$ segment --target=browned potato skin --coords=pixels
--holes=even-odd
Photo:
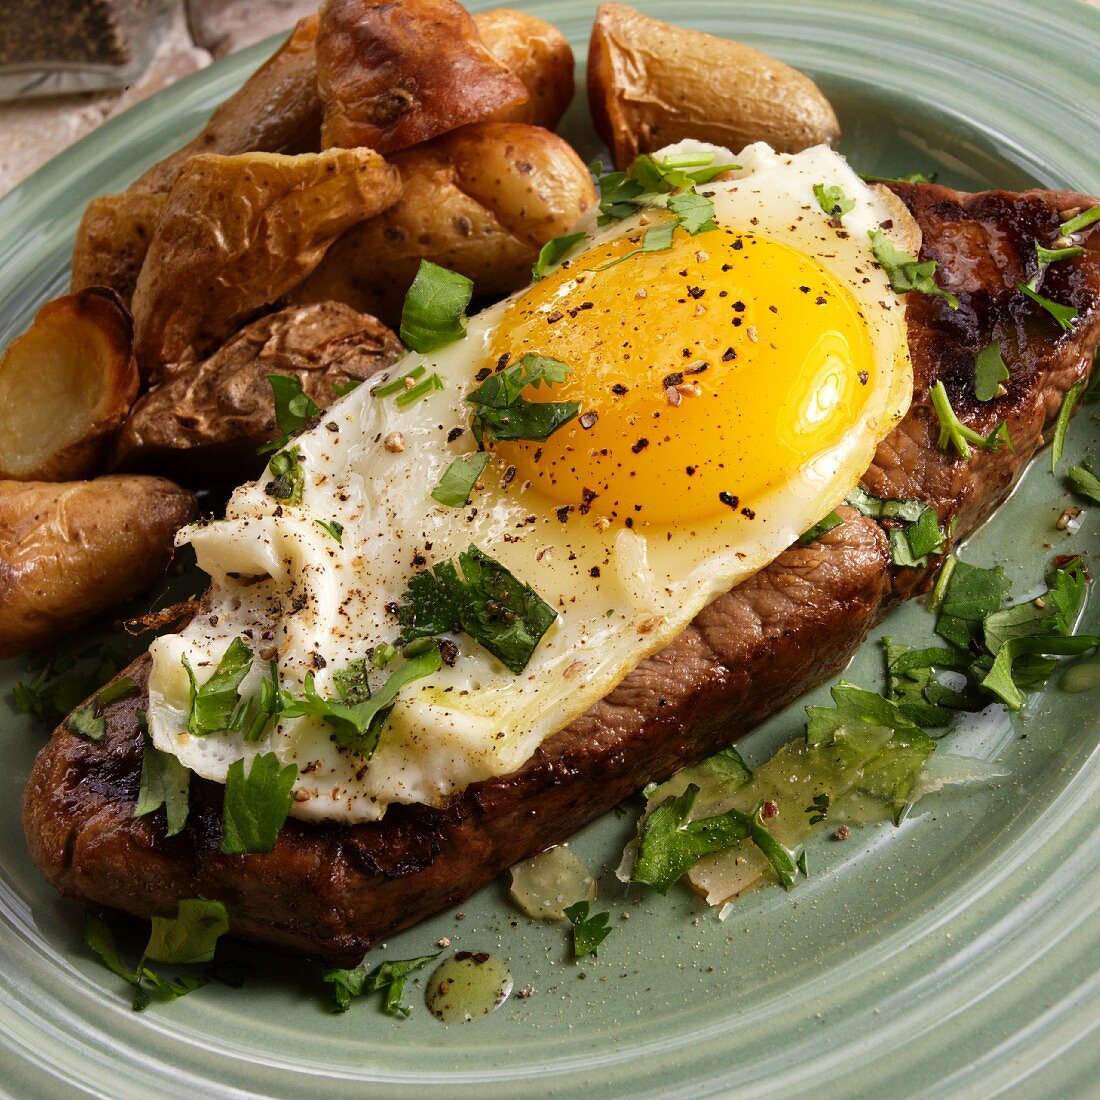
[[[317,45],[317,89],[323,105],[322,147],[365,146],[385,154],[404,149],[527,100],[527,92],[521,80],[490,54],[479,38],[472,18],[455,0],[327,0],[321,5]]]
[[[473,14],[473,21],[484,45],[492,55],[522,81],[528,92],[528,102],[504,108],[491,115],[486,121],[520,122],[552,130],[556,128],[572,100],[575,88],[573,52],[565,36],[550,23],[537,17],[507,8],[497,8]]]
[[[0,477],[23,480],[62,481],[86,476],[101,467],[117,430],[129,410],[138,390],[138,373],[132,350],[133,328],[129,313],[112,290],[98,286],[53,300],[40,308],[30,329],[11,343],[0,359]]]
[[[46,644],[82,626],[100,612],[143,591],[161,577],[172,559],[174,532],[193,518],[196,509],[192,494],[159,477],[109,476],[93,480],[57,483],[0,481],[0,659]]]
[[[340,303],[328,302],[285,309],[251,323],[204,363],[172,373],[137,402],[118,437],[113,464],[129,469],[171,472],[173,477],[236,483],[254,467],[257,474],[266,460],[257,457],[257,448],[279,435],[268,374],[295,375],[305,391],[323,410],[337,398],[336,385],[367,378],[389,366],[404,353],[397,336],[377,320]]]
[[[131,191],[93,198],[86,208],[78,231],[73,254],[71,288],[73,292],[94,286],[108,287],[116,292],[124,303],[129,304],[145,257],[166,201],[166,194]]]
[[[616,167],[624,170],[636,156],[689,137],[738,150],[750,142],[765,141],[780,152],[796,152],[816,144],[835,144],[840,138],[839,124],[830,104],[809,78],[777,60],[740,43],[673,26],[648,17],[623,4],[609,3],[600,5],[591,35],[587,75],[589,100],[596,130],[611,150]]]
[[[398,325],[404,297],[422,259],[428,259],[472,278],[477,295],[504,295],[528,284],[539,250],[547,240],[566,233],[597,200],[590,175],[570,145],[544,129],[516,123],[476,123],[392,158],[403,179],[402,197],[394,206],[345,235],[333,246],[315,272],[291,295],[295,301],[341,300],[394,326]]]
[[[316,15],[300,20],[283,46],[232,96],[216,109],[198,136],[189,143],[145,172],[131,187],[131,191],[164,192],[170,190],[184,164],[190,156],[201,153],[235,154],[256,151],[291,154],[314,152],[320,149],[321,105],[316,93],[316,69],[315,46],[318,24]]]
[[[376,153],[367,149],[334,149],[324,153],[293,156],[252,152],[236,156],[200,155],[189,158],[171,191],[140,274],[133,298],[137,361],[144,377],[159,378],[168,365],[200,361],[218,347],[244,322],[288,292],[313,270],[330,244],[345,230],[391,205],[400,195],[399,174]]]

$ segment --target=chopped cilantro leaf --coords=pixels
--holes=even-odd
[[[855,201],[846,197],[841,187],[837,185],[827,187],[822,183],[813,184],[813,192],[822,210],[831,217],[840,218],[855,207]]]
[[[1073,490],[1094,503],[1100,504],[1100,480],[1092,470],[1085,466],[1071,466],[1067,473],[1067,478]]]
[[[572,926],[573,946],[574,958],[579,959],[591,954],[598,955],[598,947],[609,934],[611,930],[609,923],[609,913],[602,912],[589,915],[590,903],[586,900],[581,900],[563,909]]]
[[[335,520],[327,521],[318,519],[314,522],[340,545],[342,545],[342,537],[344,529],[343,525]]]
[[[946,541],[945,533],[938,523],[938,516],[933,508],[925,508],[917,521],[903,528],[890,529],[889,534],[893,564],[904,567],[922,567],[927,565],[929,555],[942,549]]]
[[[937,177],[938,173],[923,173],[918,172],[898,176],[886,177],[871,175],[863,175],[862,179],[867,182],[876,182],[880,183],[899,182],[926,184],[934,182]]]
[[[813,796],[810,805],[804,808],[804,812],[809,815],[808,822],[811,825],[817,824],[826,820],[828,816],[828,812],[830,804],[830,797],[828,793],[823,792]]]
[[[919,649],[894,644],[890,638],[883,637],[888,677],[888,698],[897,704],[902,713],[920,727],[928,729],[946,726],[959,710],[979,710],[985,703],[973,690],[956,691],[940,683],[935,674],[939,669],[966,672],[973,656],[951,647],[928,647]]]
[[[85,916],[84,935],[84,942],[115,975],[132,985],[137,985],[140,978],[138,971],[127,967],[122,961],[119,955],[112,930],[103,918],[92,911],[88,911]]]
[[[528,585],[522,583],[502,565],[472,544],[458,559],[440,562],[431,569],[413,575],[400,602],[398,612],[405,641],[462,630],[517,674],[523,671],[540,640],[556,619],[556,612]]]
[[[149,940],[143,957],[156,961],[175,964],[191,964],[207,962],[213,958],[217,941],[229,928],[228,916],[225,905],[221,901],[196,898],[178,900],[177,916],[169,918],[154,916]]]
[[[92,698],[69,714],[64,721],[65,728],[88,740],[97,741],[101,740],[105,733],[104,708],[114,702],[137,693],[139,689],[135,681],[129,677],[122,677],[105,687]]]
[[[363,695],[365,681],[361,679],[353,692],[354,674],[336,680],[337,691],[348,693],[339,700],[325,699],[316,690],[312,673],[306,674],[303,698],[297,698],[284,691],[283,717],[288,718],[311,716],[319,717],[334,728],[336,744],[369,760],[376,748],[383,729],[400,690],[408,684],[441,668],[441,657],[438,647],[432,647],[412,657],[394,671],[376,693]]]
[[[718,229],[713,217],[714,205],[710,199],[693,191],[684,191],[671,196],[668,202],[668,210],[675,215],[677,220],[676,224],[690,235],[696,235]]]
[[[932,278],[938,266],[935,260],[920,262],[897,247],[881,228],[869,231],[873,254],[885,273],[895,293],[902,294],[914,291],[945,298],[952,309],[957,309],[959,303],[955,295],[940,288]]]
[[[1083,379],[1077,383],[1066,392],[1056,420],[1051,452],[1051,468],[1053,474],[1057,474],[1058,467],[1063,455],[1066,432],[1076,404],[1081,394],[1086,387],[1086,383]]]
[[[363,383],[363,379],[352,379],[335,383],[333,387],[334,393],[339,397],[345,396],[359,387]]]
[[[426,371],[426,366],[418,365],[405,374],[391,380],[372,387],[371,392],[372,396],[382,398],[403,392],[411,388],[415,381],[423,376]]]
[[[1012,710],[1020,710],[1026,701],[1019,685],[1020,675],[1016,663],[1019,658],[1077,655],[1083,653],[1100,645],[1100,637],[1090,636],[1059,637],[1052,636],[1026,636],[1011,639],[1000,648],[989,672],[982,681],[982,686],[998,697]],[[1025,686],[1040,686],[1052,669],[1052,664],[1044,661],[1040,663],[1038,671],[1032,671]]]
[[[587,237],[587,233],[583,231],[556,237],[545,243],[542,247],[533,268],[533,277],[537,280],[541,279],[567,255],[575,245]]]
[[[232,855],[269,852],[274,848],[293,801],[293,787],[298,775],[297,764],[289,764],[282,768],[274,752],[255,756],[246,774],[244,758],[238,759],[227,769],[224,796],[221,852]]]
[[[466,309],[472,297],[473,283],[467,277],[422,259],[416,276],[406,295],[400,323],[400,336],[406,346],[419,353],[430,353],[464,337],[466,332]]]
[[[489,461],[491,456],[488,452],[479,452],[457,458],[449,465],[431,494],[432,498],[447,507],[461,508],[468,504],[474,487]]]
[[[816,541],[824,535],[838,526],[843,522],[842,518],[836,511],[832,511],[801,535],[798,540],[799,545],[806,545]]]
[[[600,266],[596,271],[604,271],[628,260],[637,255],[652,252],[663,251],[671,247],[673,242],[676,223],[669,222],[648,228],[642,236],[641,247],[633,249],[614,259]]]
[[[231,730],[242,733],[244,740],[251,742],[258,741],[266,730],[269,723],[278,715],[281,704],[278,667],[277,662],[273,658],[268,665],[268,676],[261,680],[258,693],[245,700],[240,700],[235,708],[230,725]]]
[[[973,652],[972,646],[981,643],[983,638],[982,625],[986,617],[999,610],[1011,587],[1001,567],[987,569],[974,566],[962,561],[956,561],[944,590],[935,630],[937,634],[965,651]]]
[[[891,498],[880,498],[870,493],[858,484],[847,496],[846,503],[868,518],[896,520],[908,523],[918,522],[928,507],[921,501],[913,499]]]
[[[1053,263],[1068,259],[1074,258],[1083,254],[1084,250],[1081,246],[1071,246],[1054,249],[1045,248],[1036,239],[1034,243],[1038,262],[1044,268]]]
[[[17,710],[52,724],[62,721],[85,699],[114,676],[127,662],[110,646],[97,645],[75,654],[67,643],[52,648],[27,655],[26,669],[36,674],[27,682],[17,682],[12,689],[12,698]]]
[[[186,654],[181,659],[189,678],[190,695],[187,730],[192,736],[204,736],[231,730],[238,704],[240,684],[251,668],[253,652],[239,637],[230,643],[214,672],[206,682],[200,686]]]
[[[297,505],[301,504],[304,485],[304,473],[301,463],[301,454],[295,446],[281,450],[272,456],[268,468],[272,477],[265,485],[265,493],[282,504]]]
[[[1063,332],[1068,333],[1072,331],[1078,315],[1077,308],[1056,303],[1042,296],[1032,287],[1025,283],[1017,283],[1017,289],[1045,310],[1056,322]]]
[[[834,707],[812,706],[807,708],[808,719],[806,733],[807,743],[812,747],[830,741],[841,727],[858,730],[861,726],[879,727],[907,734],[919,732],[919,727],[903,713],[895,703],[874,692],[863,689],[844,680],[831,689]]]
[[[337,1012],[346,1012],[350,1007],[352,999],[379,991],[384,992],[383,1009],[387,1014],[409,1018],[412,1009],[400,1003],[406,977],[436,959],[441,952],[404,960],[384,961],[369,971],[365,961],[353,969],[331,969],[324,972],[322,980],[333,985],[333,995]]]
[[[993,450],[1007,440],[1011,449],[1011,442],[1008,438],[1006,423],[1002,421],[988,436],[983,436],[966,425],[960,420],[954,411],[942,381],[938,381],[929,389],[929,395],[941,426],[938,445],[942,451],[953,447],[962,460],[969,460],[971,456],[970,445],[984,449]]]
[[[551,357],[526,353],[518,363],[492,374],[466,396],[466,402],[473,406],[472,429],[479,444],[487,437],[497,440],[518,440],[543,441],[575,417],[581,411],[577,402],[529,402],[521,394],[528,387],[549,386],[562,383],[572,372],[570,365]]]
[[[171,837],[181,832],[187,820],[189,809],[190,771],[172,754],[158,750],[151,742],[146,741],[143,756],[138,797],[132,815],[135,819],[153,813],[163,806],[166,814],[166,836]]]
[[[271,374],[266,377],[272,388],[276,419],[281,435],[276,439],[260,447],[257,453],[264,454],[279,450],[285,446],[295,434],[301,431],[320,415],[320,407],[305,393],[299,376]]]
[[[344,668],[333,673],[333,682],[341,700],[345,703],[354,706],[371,699],[371,691],[369,686],[367,661],[363,658],[356,658]]]
[[[1078,232],[1090,226],[1100,220],[1100,205],[1091,207],[1074,217],[1060,224],[1059,230],[1062,235],[1067,235]]]
[[[979,401],[987,402],[1003,394],[1004,390],[1003,383],[1010,378],[1010,373],[1003,359],[999,342],[993,342],[979,351],[975,361],[975,395]]]

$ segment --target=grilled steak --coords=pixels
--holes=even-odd
[[[891,565],[886,534],[879,524],[843,508],[844,523],[812,545],[792,547],[767,568],[706,608],[673,644],[640,664],[608,697],[546,742],[518,772],[475,784],[446,808],[393,804],[382,822],[347,826],[288,822],[272,854],[221,855],[221,787],[194,778],[188,826],[180,836],[166,840],[161,816],[133,819],[143,749],[137,719],[141,698],[125,699],[108,708],[104,741],[90,744],[60,728],[38,757],[25,797],[24,820],[30,848],[43,874],[66,895],[144,916],[173,913],[178,899],[200,895],[225,901],[234,933],[246,938],[352,965],[373,942],[471,894],[509,865],[565,838],[642,786],[719,749],[843,666],[889,607],[926,589],[936,568],[900,569]],[[895,186],[925,232],[922,258],[939,260],[938,278],[961,302],[954,312],[939,298],[910,294],[907,317],[916,378],[913,406],[906,419],[882,445],[863,482],[876,495],[925,500],[962,538],[1002,500],[1038,446],[1068,387],[1086,376],[1100,332],[1100,230],[1084,257],[1054,265],[1044,278],[1043,294],[1077,307],[1080,320],[1069,336],[1015,288],[1035,271],[1034,239],[1050,244],[1061,220],[1090,200],[1060,192],[962,194],[938,186]],[[967,424],[984,433],[1006,419],[1015,450],[978,451],[968,464],[937,448],[938,424],[927,389],[943,379],[954,407]],[[1006,395],[983,405],[974,398],[974,357],[991,339],[998,339],[1012,372]],[[147,656],[126,671],[144,686]]]

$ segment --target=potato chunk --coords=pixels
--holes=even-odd
[[[479,38],[472,18],[455,0],[325,0],[321,7],[317,46],[317,87],[323,106],[322,143],[325,148],[365,146],[386,154],[403,149],[527,100],[527,92],[521,80],[490,54]]]
[[[515,123],[477,123],[393,157],[404,184],[399,203],[345,235],[329,251],[321,265],[291,296],[297,301],[341,300],[394,326],[399,323],[402,303],[422,258],[427,259],[472,278],[477,295],[504,295],[526,284],[542,244],[567,232],[597,200],[589,173],[572,148],[560,138],[543,129]]]
[[[92,288],[45,303],[39,310],[30,329],[14,341],[0,358],[0,478],[58,481],[81,477],[93,472],[104,457],[138,390],[138,374],[132,352],[133,327],[129,314],[112,290]]]
[[[129,304],[142,266],[166,200],[166,194],[131,191],[93,198],[86,208],[77,233],[72,262],[71,289],[75,292],[92,286],[109,287],[117,293],[124,303]]]
[[[253,468],[258,473],[266,460],[257,456],[257,448],[278,435],[270,374],[297,376],[306,394],[323,410],[338,397],[336,386],[363,380],[393,363],[404,352],[398,338],[380,322],[339,303],[328,302],[286,309],[252,322],[205,362],[173,372],[138,401],[118,437],[114,463],[130,469],[161,470],[235,484]]]
[[[189,158],[172,189],[137,282],[133,300],[137,360],[144,377],[159,377],[168,365],[201,360],[217,348],[241,323],[285,294],[313,270],[332,241],[348,228],[390,206],[401,192],[398,173],[370,149],[338,149],[319,154],[292,156],[254,152],[231,157],[204,155]]]
[[[587,73],[589,102],[597,132],[611,150],[616,167],[624,170],[636,156],[689,137],[739,150],[747,144],[762,140],[782,152],[796,152],[819,143],[835,144],[841,135],[834,110],[811,79],[772,57],[737,42],[673,26],[648,17],[621,3],[605,3],[599,7],[591,35]]]
[[[88,481],[56,483],[0,481],[0,659],[49,642],[84,625],[98,613],[149,588],[164,573],[173,555],[175,531],[195,516],[194,496],[162,478],[110,476]]]

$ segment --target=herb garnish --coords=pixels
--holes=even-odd
[[[932,260],[921,262],[903,251],[880,229],[869,230],[873,254],[885,273],[893,290],[899,294],[915,291],[929,295],[945,298],[952,309],[958,309],[958,300],[955,295],[940,288],[933,279],[938,263]]]
[[[587,237],[587,233],[582,231],[556,237],[543,244],[531,273],[536,281],[545,277],[554,266],[578,243]]]
[[[804,812],[809,815],[808,822],[811,825],[821,823],[827,819],[830,802],[830,795],[824,792],[814,795],[811,801],[811,805],[805,807]]]
[[[530,402],[521,393],[529,386],[535,388],[563,383],[573,370],[569,365],[555,358],[527,353],[516,363],[492,374],[466,396],[466,402],[473,407],[471,428],[479,445],[486,439],[543,441],[579,414],[580,406],[575,402]]]
[[[418,365],[405,374],[386,382],[373,386],[370,392],[372,396],[381,398],[400,393],[412,388],[413,383],[426,373],[426,366]]]
[[[1055,302],[1038,294],[1035,288],[1026,283],[1017,283],[1017,289],[1045,310],[1055,321],[1064,333],[1071,332],[1078,315],[1078,311],[1075,307],[1063,305]]]
[[[283,504],[294,505],[301,504],[304,485],[304,472],[301,465],[301,454],[297,447],[288,447],[273,455],[268,466],[273,478],[266,483],[264,491],[269,496]]]
[[[1082,255],[1085,250],[1079,246],[1070,246],[1053,249],[1049,249],[1043,246],[1037,240],[1034,242],[1037,260],[1041,269],[1045,269],[1050,264]]]
[[[186,653],[180,658],[189,678],[190,692],[187,732],[194,736],[205,736],[230,730],[233,726],[233,719],[240,699],[239,690],[241,683],[251,668],[253,657],[252,650],[239,638],[235,638],[227,648],[214,672],[206,682],[199,685]]]
[[[1100,480],[1092,470],[1086,466],[1072,466],[1067,473],[1067,478],[1074,491],[1095,503],[1100,504]]]
[[[244,759],[239,759],[227,768],[224,794],[222,852],[231,855],[269,852],[274,848],[293,801],[292,789],[298,775],[298,766],[292,763],[282,767],[275,752],[254,756],[247,774]]]
[[[1062,458],[1064,449],[1065,435],[1076,404],[1087,385],[1086,381],[1082,380],[1073,385],[1066,393],[1057,416],[1051,451],[1051,469],[1053,474],[1057,474],[1058,466]]]
[[[401,1002],[405,978],[437,958],[441,952],[436,953],[405,960],[385,961],[368,971],[366,961],[353,969],[329,969],[323,975],[323,981],[332,984],[336,1011],[341,1013],[349,1010],[352,999],[379,991],[384,992],[383,1011],[390,1015],[408,1018],[412,1010]]]
[[[325,521],[317,518],[314,522],[340,545],[342,545],[342,537],[344,529],[343,525],[335,520]]]
[[[832,217],[840,218],[855,207],[855,200],[847,198],[839,185],[834,185],[827,187],[822,183],[813,184],[813,192],[822,210],[828,215]]]
[[[173,754],[160,751],[146,738],[143,756],[138,797],[133,810],[133,817],[138,818],[155,812],[163,806],[166,814],[166,836],[171,837],[179,834],[185,825],[189,811],[189,793],[191,772]]]
[[[93,698],[69,713],[64,722],[65,728],[88,740],[97,741],[101,740],[105,733],[105,721],[102,711],[113,702],[137,693],[139,689],[135,681],[129,677],[122,677],[100,690]]]
[[[460,508],[469,503],[470,496],[477,481],[483,472],[491,457],[488,452],[478,452],[457,458],[449,465],[431,494],[432,498],[441,504],[454,508]]]
[[[936,510],[916,499],[880,498],[870,493],[858,484],[848,495],[846,502],[866,517],[899,522],[906,526],[890,529],[889,534],[893,564],[905,567],[921,567],[927,564],[928,554],[941,550],[947,538],[939,524]]]
[[[598,947],[609,934],[611,930],[609,923],[610,916],[608,912],[595,913],[589,916],[590,904],[586,899],[574,903],[562,910],[572,925],[573,951],[574,958],[579,959],[589,954],[598,955]]]
[[[1067,235],[1078,232],[1090,226],[1100,220],[1100,204],[1086,210],[1074,217],[1060,224],[1059,230],[1062,235]]]
[[[272,388],[276,419],[281,435],[276,439],[260,447],[257,453],[264,454],[279,450],[287,444],[293,436],[305,428],[320,415],[320,407],[305,393],[299,376],[271,374],[267,379]]]
[[[406,346],[419,353],[429,353],[465,337],[467,319],[465,311],[472,297],[473,282],[465,276],[425,260],[421,260],[416,276],[405,297],[400,324],[400,337]]]
[[[801,535],[797,541],[801,545],[807,545],[819,539],[825,534],[832,530],[843,522],[842,517],[834,510],[824,517]]]
[[[517,675],[524,670],[540,640],[556,619],[556,612],[528,585],[521,582],[501,564],[472,544],[454,560],[446,560],[412,577],[400,601],[397,613],[406,641],[463,630]]]
[[[926,173],[917,172],[898,176],[886,177],[871,175],[862,175],[862,179],[866,182],[873,182],[884,183],[897,182],[927,184],[934,182],[938,175],[938,172]]]
[[[433,372],[410,388],[401,393],[395,399],[395,404],[402,408],[413,403],[432,392],[440,391],[445,388],[442,379],[438,373]]]
[[[940,423],[941,429],[938,441],[939,449],[946,450],[952,446],[963,460],[968,460],[971,456],[970,445],[989,450],[994,450],[1006,441],[1011,449],[1012,444],[1008,435],[1007,422],[1001,421],[988,436],[983,436],[966,426],[955,413],[942,381],[938,381],[929,389],[929,396]]]
[[[126,661],[108,645],[96,645],[76,654],[68,644],[64,644],[28,655],[26,665],[28,670],[36,673],[29,683],[17,682],[12,687],[12,701],[19,711],[54,724],[64,719],[73,709],[124,667]]]
[[[975,358],[975,395],[979,401],[987,402],[1005,393],[1003,383],[1010,379],[1010,372],[1003,359],[999,342],[995,341],[980,350]]]

